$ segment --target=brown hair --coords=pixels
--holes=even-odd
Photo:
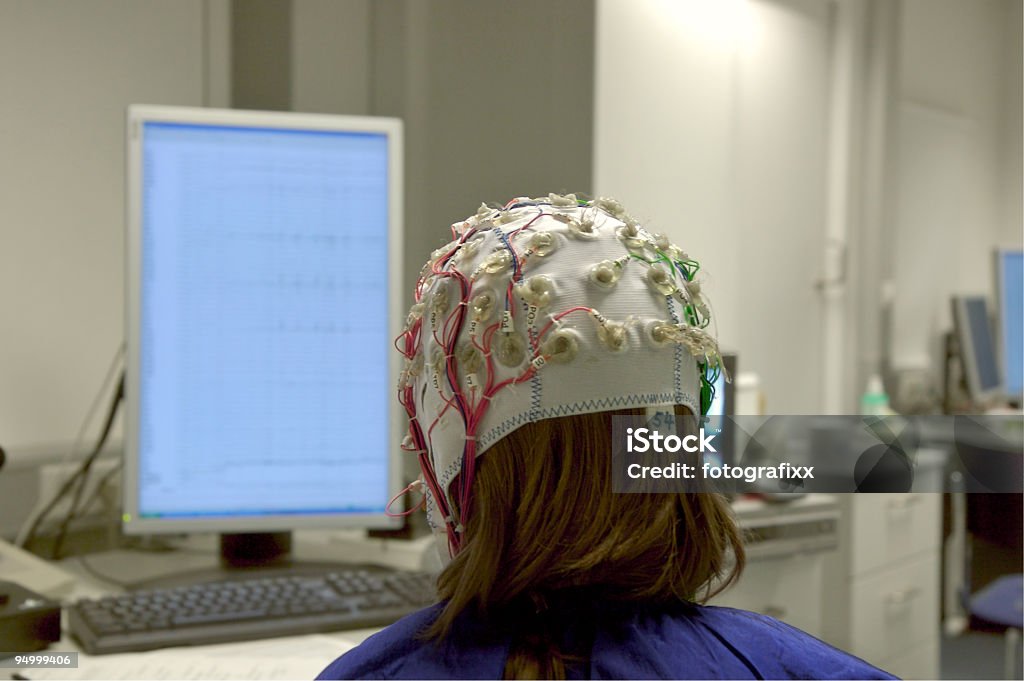
[[[643,416],[643,410],[625,410],[554,418],[524,425],[495,444],[478,462],[464,545],[438,579],[439,596],[447,603],[426,636],[441,640],[451,634],[458,616],[469,609],[484,618],[520,619],[503,623],[514,635],[505,668],[505,678],[565,678],[567,662],[576,660],[558,649],[553,630],[538,615],[557,594],[582,589],[604,601],[661,604],[707,600],[737,579],[745,561],[739,531],[722,496],[710,493],[615,494],[611,488],[612,415]],[[519,603],[534,607],[507,607]]]

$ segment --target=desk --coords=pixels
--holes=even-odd
[[[49,648],[53,652],[79,652],[80,670],[27,670],[24,676],[43,679],[68,678],[78,679],[95,678],[312,678],[336,657],[360,643],[379,629],[365,629],[205,646],[175,648],[145,653],[93,656],[83,653],[68,632],[65,612],[62,640]],[[177,573],[214,567],[217,560],[216,536],[191,536],[171,552],[119,550],[96,554],[85,558],[75,557],[62,560],[59,566],[77,578],[68,599],[95,598],[123,591],[112,582],[99,579],[96,573],[121,581],[140,582],[164,577]],[[295,546],[295,559],[305,561],[337,561],[340,553],[334,533],[299,533]]]
[[[779,581],[783,594],[796,588],[810,605],[811,616],[802,619],[804,610],[796,597],[789,612],[773,613],[814,633],[820,619],[820,598],[806,598],[815,583],[821,585],[820,556],[835,548],[839,506],[831,495],[808,495],[785,504],[743,499],[733,503],[742,527],[758,535],[748,548],[752,567],[746,586],[729,591],[730,605],[764,611],[764,599],[746,602],[745,588],[757,595],[780,593]],[[202,678],[202,669],[232,670],[247,678],[255,678],[254,665],[271,676],[310,678],[342,652],[358,644],[376,630],[370,629],[289,638],[114,656],[81,657],[82,667],[80,674],[26,673],[41,678],[97,678],[110,676],[110,663],[129,665],[133,676],[153,678],[170,669],[169,677]],[[212,567],[216,556],[215,536],[192,537],[173,553],[143,553],[136,551],[114,551],[85,558],[92,570],[116,579],[135,582],[185,570]],[[296,559],[309,561],[338,559],[339,554],[352,556],[351,549],[338,550],[352,538],[329,533],[298,534],[295,543]],[[88,571],[79,558],[68,558],[60,564],[78,577],[70,599],[103,596],[119,589]],[[51,651],[79,651],[73,639],[66,635]],[[288,657],[297,651],[304,656],[288,668]],[[100,665],[93,675],[84,674],[87,664]],[[780,571],[767,568],[781,564],[789,567]]]

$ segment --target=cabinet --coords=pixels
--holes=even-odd
[[[772,616],[815,636],[822,637],[822,594],[825,587],[826,557],[835,551],[838,545],[839,507],[835,496],[821,494],[812,494],[790,502],[778,503],[744,499],[734,502],[733,507],[746,539],[747,566],[738,583],[712,600],[711,605],[740,608]]]
[[[830,643],[904,678],[939,678],[940,612],[941,495],[933,493],[907,493],[903,494],[840,494],[839,549],[826,559],[822,616],[822,637]]]

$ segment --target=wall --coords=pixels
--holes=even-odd
[[[292,102],[293,22],[294,9],[292,0],[231,0],[231,107],[261,110],[289,110]]]
[[[450,0],[376,0],[371,9],[373,37],[372,54],[371,113],[403,117],[406,128],[406,271],[415,274],[433,249],[450,239],[449,225],[473,213],[481,201],[505,202],[512,197],[545,195],[552,191],[590,192],[592,161],[594,8],[591,0],[528,0],[519,2]]]
[[[936,378],[941,370],[940,335],[951,328],[949,297],[956,293],[993,293],[992,250],[996,245],[1021,245],[1020,191],[1021,53],[1020,4],[1014,0],[904,0],[902,6],[898,98],[898,156],[895,175],[897,201],[891,233],[895,301],[891,347],[895,368],[928,368]]]
[[[362,115],[370,113],[370,85],[373,78],[370,61],[370,0],[292,0],[293,6],[291,45],[293,49],[291,57],[291,108],[297,111],[320,113],[339,113]]]
[[[1022,109],[1022,86],[1024,82],[1024,42],[1022,38],[1024,19],[1024,3],[1007,1],[1004,6],[1002,56],[1002,69],[1005,87],[1002,91],[1002,104],[1000,108],[1000,132],[1003,139],[1000,146],[1002,153],[1002,216],[999,240],[1001,244],[1021,244],[1024,209],[1022,193],[1024,189],[1022,165],[1024,158],[1024,142],[1022,138],[1022,127],[1024,120]]]
[[[595,191],[618,197],[702,260],[723,346],[739,351],[741,370],[760,373],[771,413],[854,412],[868,375],[879,372],[886,364],[935,368],[939,335],[949,326],[948,300],[951,292],[990,291],[992,246],[1021,244],[1020,3],[1013,0],[844,0],[800,2],[793,0],[645,0],[632,3],[598,1],[595,126]],[[846,262],[846,285],[820,294],[816,288],[831,260]],[[894,292],[895,306],[888,328],[881,302]]]
[[[226,4],[211,0],[166,0],[142,3],[129,0],[22,0],[0,3],[0,80],[5,104],[0,110],[0,146],[5,160],[0,165],[0,311],[0,442],[16,461],[22,452],[65,450],[71,442],[123,336],[124,143],[122,127],[127,103],[199,105],[226,99],[222,89],[227,81]]]
[[[445,225],[472,211],[477,202],[564,189],[615,193],[665,229],[695,225],[684,241],[703,257],[723,339],[734,348],[746,349],[744,367],[768,372],[772,408],[805,406],[785,396],[792,379],[777,358],[793,356],[786,339],[802,317],[772,316],[769,286],[750,293],[737,284],[761,250],[787,242],[757,231],[761,214],[785,223],[787,204],[745,204],[735,191],[743,137],[773,154],[816,147],[814,117],[796,112],[790,138],[744,126],[747,116],[731,106],[742,93],[736,78],[748,69],[747,83],[770,90],[779,82],[769,63],[743,62],[735,52],[737,34],[756,40],[758,23],[739,13],[744,2],[706,2],[655,0],[636,3],[532,0],[526,3],[392,0],[245,0],[167,0],[142,3],[125,0],[18,0],[0,4],[0,63],[6,103],[0,113],[0,147],[10,162],[0,165],[0,203],[5,216],[0,245],[0,442],[16,454],[67,448],[122,336],[123,108],[128,102],[227,105],[233,91],[237,106],[402,116],[407,123],[407,271],[412,271],[445,236]],[[931,343],[948,323],[948,292],[990,289],[989,247],[1021,242],[1021,4],[1013,0],[908,0],[898,4],[901,22],[896,112],[904,135],[892,135],[892,195],[898,194],[877,255],[895,275],[899,328],[890,347],[903,364],[929,363]],[[756,17],[788,24],[797,36],[820,2],[754,3]],[[770,180],[796,204],[815,193],[771,169],[771,157],[758,154],[767,164],[746,183]],[[805,297],[817,265],[782,275],[797,279]],[[785,251],[791,262],[807,262],[806,244],[796,240]],[[807,61],[807,84],[822,77],[817,65]],[[807,204],[801,220],[813,220],[820,208]],[[789,312],[813,306],[809,299],[790,303]],[[764,111],[784,122],[790,113]],[[759,116],[754,92],[749,116]],[[801,45],[813,50],[813,31]],[[262,62],[276,52],[275,66]],[[938,277],[933,262],[945,263]]]
[[[362,115],[369,113],[370,67],[370,0],[233,0],[231,5],[232,89],[232,106],[236,108]]]
[[[666,232],[701,262],[722,347],[739,352],[740,370],[760,373],[771,413],[817,413],[821,408],[821,306],[815,290],[824,233],[829,51],[827,2],[720,2],[649,0],[627,4],[609,0],[598,3],[595,126],[595,191],[615,195],[657,231]]]
[[[594,7],[592,0],[504,2],[500,0],[374,0],[234,0],[234,106],[342,114],[395,116],[404,120],[406,152],[405,272],[416,273],[433,249],[450,238],[449,224],[473,213],[481,201],[503,202],[518,195],[539,195],[554,191],[590,192],[592,171]],[[245,47],[259,42],[253,36],[262,36],[263,51]],[[268,67],[268,58],[280,62]]]
[[[431,250],[446,237],[448,224],[474,211],[480,200],[503,201],[514,195],[590,189],[591,166],[594,9],[590,0],[517,2],[370,0],[79,0],[15,0],[0,4],[0,79],[4,84],[5,106],[0,113],[0,147],[11,162],[0,164],[0,205],[4,213],[0,254],[0,441],[13,460],[2,477],[0,534],[17,527],[18,519],[8,508],[29,508],[36,483],[29,464],[66,455],[123,335],[123,108],[131,102],[401,116],[406,121],[407,203],[406,271],[416,272]]]
[[[0,345],[0,444],[10,452],[15,465],[28,458],[48,457],[67,451],[123,335],[124,109],[129,103],[227,106],[233,98],[237,107],[366,113],[369,107],[369,2],[288,1],[164,0],[142,3],[131,0],[19,0],[0,4],[0,56],[5,105],[0,113],[0,146],[9,162],[0,165],[0,202],[4,216],[0,254],[0,307],[4,312]]]

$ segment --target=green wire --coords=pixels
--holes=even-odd
[[[658,258],[652,260],[640,255],[630,252],[628,257],[653,265],[659,263],[666,264],[674,276],[677,271],[676,264],[683,270],[684,281],[692,281],[700,269],[699,263],[694,260],[672,260],[660,249],[654,248]],[[703,318],[692,305],[688,304],[684,308],[684,312],[690,325],[703,329],[708,327],[710,323],[710,318]]]
[[[708,413],[715,394],[714,382],[718,379],[721,370],[719,366],[712,366],[704,362],[699,362],[698,367],[700,374],[701,385],[700,394],[700,400],[701,416],[706,416]]]
[[[707,365],[702,362],[698,364],[701,380],[700,397],[700,402],[701,416],[706,416],[709,412],[714,395],[714,385],[708,380],[707,371]]]
[[[691,326],[698,325],[700,322],[699,316],[691,304],[687,304],[684,309],[686,315],[688,320]]]

